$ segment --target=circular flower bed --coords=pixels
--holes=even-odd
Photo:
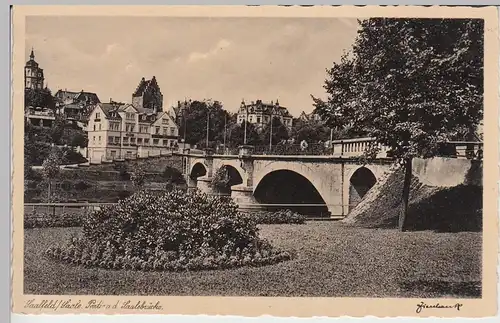
[[[290,253],[275,248],[258,236],[257,224],[252,218],[237,211],[237,206],[229,199],[212,196],[196,192],[189,194],[176,190],[157,195],[143,191],[135,194],[115,205],[106,207],[88,214],[84,221],[82,236],[71,240],[65,246],[49,248],[45,253],[50,257],[73,264],[110,269],[161,270],[195,270],[267,265],[290,259]]]

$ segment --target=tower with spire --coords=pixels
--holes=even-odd
[[[26,62],[24,73],[25,83],[25,88],[30,89],[42,89],[44,85],[44,76],[43,69],[40,68],[38,63],[35,61],[35,57],[33,48],[32,48],[29,61]]]

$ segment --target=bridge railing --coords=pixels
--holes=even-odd
[[[385,158],[390,157],[390,149],[383,145],[376,143],[374,138],[356,138],[352,139],[335,140],[324,143],[314,143],[305,145],[284,143],[275,145],[271,147],[267,146],[254,146],[252,155],[307,155],[348,157],[358,157],[363,156],[364,152],[376,145],[378,148],[377,158]],[[482,150],[483,142],[450,141],[442,145],[444,149],[437,155],[441,157],[455,158],[482,159]],[[224,148],[220,147],[215,150],[215,154],[224,155],[238,155],[238,148],[234,147],[228,147]]]

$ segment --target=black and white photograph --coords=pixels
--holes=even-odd
[[[453,299],[483,299],[484,293],[483,223],[489,214],[484,213],[483,163],[489,134],[485,129],[485,20],[481,18],[365,16],[356,17],[226,16],[29,15],[25,17],[23,64],[24,100],[24,190],[22,223],[22,295],[74,295],[64,306],[85,311],[86,302],[78,307],[77,296],[182,296],[398,299],[412,299],[411,315],[459,315],[463,305]],[[42,311],[52,306],[41,298],[23,297],[22,311]],[[120,304],[122,310],[149,310],[157,306],[153,301]]]

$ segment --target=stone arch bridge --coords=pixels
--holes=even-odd
[[[219,193],[230,195],[241,209],[274,209],[288,208],[295,209],[312,216],[345,216],[361,199],[389,168],[392,163],[392,159],[387,158],[385,149],[376,158],[367,164],[361,164],[359,156],[364,148],[360,146],[358,154],[353,151],[346,156],[337,154],[325,155],[260,155],[252,154],[251,147],[241,147],[238,155],[219,155],[207,153],[200,155],[196,155],[185,152],[180,154],[183,158],[183,171],[185,175],[190,189],[197,188],[202,191],[210,194]],[[229,189],[225,191],[219,191],[211,186],[212,179],[219,168],[225,168],[230,178]]]

